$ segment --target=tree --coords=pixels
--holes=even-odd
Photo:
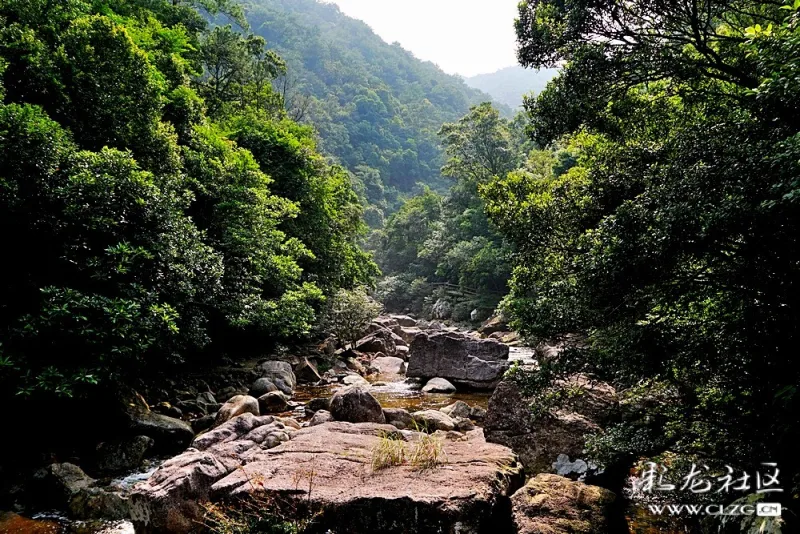
[[[342,345],[354,344],[359,338],[368,324],[380,314],[381,306],[369,297],[363,287],[352,290],[340,289],[328,298],[322,322],[322,331],[334,334]]]
[[[575,372],[589,372],[629,389],[633,408],[620,423],[588,441],[591,452],[606,464],[627,466],[637,458],[669,452],[715,465],[727,464],[750,468],[766,454],[780,463],[789,485],[798,483],[791,452],[800,431],[796,416],[800,370],[793,353],[797,335],[798,213],[795,208],[800,106],[784,91],[797,89],[798,63],[787,55],[797,51],[799,4],[782,5],[764,2],[570,3],[522,2],[517,26],[521,61],[527,65],[565,64],[564,73],[528,106],[535,138],[551,148],[535,152],[521,170],[493,180],[482,189],[490,217],[516,245],[514,273],[506,306],[520,332],[535,340],[581,333],[585,343],[571,347],[561,358],[543,364],[539,374],[518,377],[541,400],[560,378]]]

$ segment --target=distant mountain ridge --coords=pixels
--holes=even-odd
[[[557,75],[558,69],[542,69],[538,71],[517,66],[511,66],[492,73],[482,74],[464,78],[465,84],[489,94],[496,100],[514,109],[521,108],[523,99],[523,95],[532,92],[537,94],[543,90],[551,79]]]
[[[323,150],[335,156],[364,181],[367,195],[372,205],[391,204],[399,192],[410,192],[418,182],[441,189],[449,184],[439,175],[443,160],[437,133],[443,123],[456,121],[466,114],[471,106],[491,100],[490,96],[465,84],[460,77],[447,74],[432,63],[420,60],[397,44],[388,44],[365,23],[344,15],[336,5],[312,0],[250,0],[244,7],[253,31],[267,40],[267,46],[281,55],[288,64],[289,93],[311,96],[304,121],[314,125],[319,133]]]

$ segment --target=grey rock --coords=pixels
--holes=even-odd
[[[436,430],[449,431],[454,430],[456,425],[454,420],[445,414],[437,410],[425,410],[412,413],[411,416],[413,421],[420,429],[424,429],[429,432],[432,432]]]
[[[277,386],[268,378],[263,377],[256,380],[251,386],[248,394],[253,397],[257,398],[270,392],[279,391]]]
[[[456,392],[456,387],[446,379],[436,377],[429,380],[422,389],[423,392],[428,393],[443,393],[447,394]]]
[[[296,378],[290,363],[283,361],[267,361],[262,363],[258,366],[257,370],[263,378],[268,378],[282,392],[290,396],[292,395],[297,383]]]
[[[413,424],[413,419],[411,415],[407,410],[400,408],[384,408],[383,410],[386,421],[387,421],[394,426],[399,426],[395,423],[402,423],[403,428],[410,428]]]
[[[329,397],[325,398],[315,398],[306,403],[305,409],[307,413],[309,412],[314,413],[320,410],[324,410],[329,411],[330,407],[330,398]]]
[[[463,418],[468,419],[471,413],[471,409],[469,405],[462,401],[457,401],[452,404],[440,409],[440,411],[453,418]]]
[[[494,340],[479,339],[455,332],[438,332],[428,335],[422,334],[413,341],[410,348],[407,376],[428,378],[437,377],[444,378],[454,383],[477,389],[493,389],[510,366],[508,359],[509,351],[508,347]]]
[[[147,436],[136,436],[131,438],[115,441],[101,443],[96,449],[95,456],[96,460],[95,462],[97,470],[104,474],[116,474],[133,471],[141,465],[144,458],[147,453],[153,446],[154,440]]]
[[[329,411],[323,410],[318,410],[312,417],[309,421],[308,426],[314,426],[334,421],[335,420],[333,416]]]
[[[274,391],[265,394],[258,398],[258,405],[260,414],[264,415],[268,414],[284,412],[288,409],[288,398],[282,393],[278,391]]]
[[[130,431],[131,435],[143,435],[154,439],[153,452],[160,454],[174,454],[185,450],[194,437],[195,433],[189,424],[180,420],[151,412],[136,412],[131,414]]]
[[[371,395],[367,389],[361,386],[355,385],[338,390],[332,397],[330,407],[330,412],[337,421],[343,421],[353,423],[362,423],[366,422],[377,423],[386,423],[381,404]]]
[[[402,374],[405,370],[405,363],[402,358],[394,357],[378,357],[373,360],[372,364],[379,369],[380,374]]]

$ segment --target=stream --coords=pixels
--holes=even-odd
[[[381,374],[368,377],[368,381],[372,383],[371,392],[385,408],[403,408],[411,412],[415,411],[442,408],[460,399],[472,406],[487,408],[490,392],[467,392],[451,394],[424,393],[405,380],[405,376]],[[128,521],[79,521],[68,519],[63,513],[51,512],[38,513],[29,518],[12,513],[0,512],[0,534],[134,534],[133,524]],[[153,461],[142,470],[111,480],[107,483],[108,487],[121,490],[128,490],[136,484],[149,478],[163,461]],[[331,396],[341,385],[310,386],[300,385],[296,388],[293,401],[304,404],[314,398]],[[535,363],[533,359],[534,350],[524,347],[511,347],[509,360],[529,364]],[[302,421],[307,419],[303,406],[299,406],[290,412],[281,415],[292,416]]]

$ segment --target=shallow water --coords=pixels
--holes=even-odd
[[[405,377],[401,375],[377,375],[368,378],[373,384],[370,389],[370,393],[377,399],[384,408],[402,408],[411,412],[430,409],[439,409],[460,400],[465,402],[471,406],[487,407],[491,392],[458,392],[454,394],[440,394],[424,393],[414,388],[408,383],[404,382]],[[306,402],[314,398],[326,398],[332,396],[335,391],[343,386],[336,384],[323,386],[297,386],[293,400],[300,402]]]

